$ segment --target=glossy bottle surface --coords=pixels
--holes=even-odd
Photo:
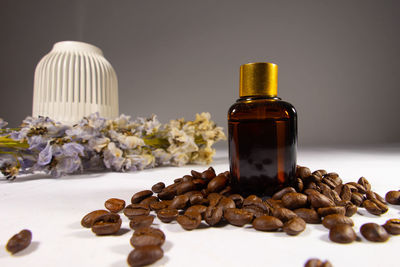
[[[297,147],[297,116],[295,108],[290,104],[281,100],[276,97],[241,97],[236,103],[232,105],[228,112],[230,169],[233,180],[233,184],[236,190],[244,195],[255,194],[261,196],[271,195],[280,189],[292,183],[295,175]]]

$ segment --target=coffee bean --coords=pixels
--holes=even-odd
[[[295,217],[284,223],[283,227],[283,231],[287,234],[292,236],[297,235],[304,231],[306,227],[306,223],[302,218],[298,217]]]
[[[183,182],[176,186],[176,191],[178,195],[184,194],[184,193],[195,190],[196,189],[196,185],[191,181],[183,181]]]
[[[155,184],[154,184],[151,189],[154,193],[160,193],[162,190],[163,189],[165,188],[165,184],[163,182],[159,182]]]
[[[330,228],[329,235],[330,240],[337,243],[350,243],[356,240],[357,237],[356,234],[351,226],[346,224],[338,224]]]
[[[187,230],[191,230],[195,229],[200,225],[202,218],[200,213],[198,212],[192,211],[190,212],[185,212],[184,215],[180,215],[177,217],[177,221],[181,226],[183,229]]]
[[[328,215],[322,220],[322,224],[327,228],[329,229],[338,224],[346,224],[352,226],[354,226],[354,224],[353,220],[348,217],[344,216],[346,215],[336,214],[331,214],[329,215]]]
[[[266,204],[270,207],[274,208],[272,209],[281,208],[285,208],[283,204],[282,200],[274,200],[270,198],[271,199],[267,199],[263,202]]]
[[[341,200],[340,195],[339,197],[339,193],[336,192],[336,191],[329,188],[328,189],[324,189],[322,190],[322,194],[329,198],[329,199],[333,200],[336,205],[338,205],[338,204]]]
[[[313,224],[317,224],[321,223],[321,220],[317,212],[313,209],[304,208],[300,208],[295,210],[294,209],[295,214],[299,217],[301,218],[307,223]]]
[[[143,215],[145,216],[136,216],[131,219],[133,220],[130,220],[130,228],[135,230],[141,228],[145,228],[150,227],[154,220],[154,216],[152,215],[147,215],[149,216]]]
[[[183,183],[183,178],[176,178],[175,180],[174,178],[174,183],[177,184],[181,183],[182,181]]]
[[[367,179],[364,177],[360,177],[358,181],[358,183],[364,187],[366,191],[370,191],[371,190],[371,186]]]
[[[370,241],[375,242],[384,242],[388,240],[389,239],[389,235],[385,229],[385,228],[375,223],[366,223],[361,226],[360,231],[364,238],[365,238]]]
[[[386,201],[391,204],[396,205],[400,205],[400,191],[389,191],[385,196]]]
[[[262,201],[262,199],[255,195],[249,195],[249,196],[245,198],[243,202],[243,206],[253,205],[255,203],[261,203]]]
[[[224,213],[224,217],[230,224],[241,227],[245,225],[246,224],[251,223],[251,222],[253,218],[253,214],[250,212],[246,211],[242,209],[230,208],[231,209],[227,209]]]
[[[222,198],[223,196],[217,193],[210,193],[207,197],[207,198],[209,201],[209,205],[212,206],[216,206]]]
[[[163,257],[163,250],[158,246],[142,246],[144,247],[139,247],[134,249],[128,256],[127,260],[128,264],[132,267],[137,267],[149,265],[157,261]]]
[[[101,215],[96,218],[93,222],[93,224],[91,228],[93,232],[97,235],[109,235],[117,233],[121,227],[122,221],[119,215],[114,213],[106,213],[108,214]]]
[[[81,223],[82,226],[87,228],[91,228],[92,225],[94,220],[101,215],[103,215],[109,213],[107,210],[96,210],[87,214],[82,218]]]
[[[189,198],[190,204],[193,205],[201,204],[205,203],[205,200],[203,196],[199,191],[198,193],[196,193],[192,194]]]
[[[288,193],[293,193],[297,191],[292,187],[286,187],[282,189],[275,193],[272,197],[272,199],[276,199],[277,200],[282,198],[283,196],[284,195]]]
[[[235,207],[235,202],[230,198],[224,196],[224,198],[223,196],[219,202],[218,202],[217,206],[222,208],[223,212],[224,211],[229,208],[235,208],[236,206]]]
[[[194,179],[198,179],[202,178],[202,173],[198,172],[194,170],[191,170],[191,174]]]
[[[201,177],[201,178],[205,179],[209,181],[215,177],[216,177],[215,170],[211,167],[208,168],[208,169],[202,172]]]
[[[138,192],[133,195],[131,199],[131,203],[134,204],[136,204],[140,202],[144,199],[151,196],[154,193],[150,190],[145,190]]]
[[[330,207],[335,206],[335,205],[334,201],[333,201],[324,195],[317,192],[318,193],[308,195],[308,201],[310,202],[311,206],[317,209],[319,208],[326,207]]]
[[[165,223],[169,223],[173,221],[177,218],[179,214],[177,209],[173,208],[164,208],[166,209],[162,209],[157,212],[157,216],[161,221]]]
[[[332,189],[333,189],[341,183],[337,183],[333,178],[326,176],[321,180],[321,182],[326,184],[327,185]]]
[[[195,179],[194,179],[191,181],[195,184],[196,188],[196,189],[200,190],[204,188],[207,184],[207,181],[203,179],[199,178]]]
[[[131,219],[135,216],[138,216],[149,215],[150,211],[146,205],[140,204],[131,204],[127,206],[126,206],[123,212],[125,216]]]
[[[299,167],[298,169],[297,167],[296,173],[297,171],[297,175],[296,176],[301,178],[304,179],[308,177],[312,174],[309,168],[307,167]]]
[[[360,184],[355,182],[349,182],[345,184],[350,185],[357,190],[355,191],[361,194],[364,194],[368,191]],[[352,192],[354,192],[353,189]]]
[[[226,176],[220,175],[221,176],[217,176],[210,181],[207,186],[208,193],[209,192],[218,192],[220,191],[227,185],[228,179]]]
[[[243,203],[244,199],[241,195],[237,194],[233,194],[227,197],[231,198],[235,203],[235,207],[240,208],[241,208]]]
[[[205,221],[211,226],[218,224],[221,220],[223,215],[223,211],[221,207],[212,206],[208,206],[206,210],[204,216]]]
[[[305,263],[304,267],[333,267],[331,263],[328,261],[326,261],[322,262],[321,260],[317,259],[310,259]]]
[[[270,214],[264,211],[264,210],[259,207],[255,205],[249,205],[247,206],[243,206],[242,209],[244,211],[251,212],[249,213],[253,214],[253,217],[257,217],[255,218],[262,216]]]
[[[342,206],[335,206],[333,207],[327,207],[319,208],[317,211],[317,212],[320,217],[324,217],[331,214],[338,214],[345,215],[346,211],[346,208]]]
[[[165,241],[165,235],[161,230],[151,227],[147,227],[149,228],[140,228],[136,230],[135,231],[132,236],[130,240],[131,245],[136,248],[140,247],[151,246],[161,246]]]
[[[275,231],[282,227],[283,225],[282,221],[275,217],[266,215],[263,215],[253,220],[252,224],[254,228],[255,229],[261,231]]]
[[[194,205],[190,207],[184,212],[196,212],[201,214],[202,218],[205,218],[205,213],[207,209],[207,207],[203,205]]]
[[[386,222],[383,226],[388,233],[392,235],[400,235],[400,219],[391,219],[387,221]]]
[[[346,207],[344,208],[346,209],[345,216],[350,217],[354,215],[357,211],[357,206],[351,203],[352,202],[347,202],[349,203],[346,203],[344,207]]]
[[[294,183],[294,187],[297,191],[298,192],[302,192],[304,188],[304,184],[302,180],[303,179],[297,178],[296,178]]]
[[[125,205],[125,201],[121,199],[114,198],[110,198],[105,202],[105,206],[108,210],[112,212],[117,213],[122,210],[124,209]]]
[[[364,200],[364,196],[360,193],[356,192],[353,192],[351,196],[351,202],[357,206],[360,207]]]
[[[176,193],[176,186],[170,186],[165,188],[158,194],[158,198],[162,200],[171,200],[175,197]]]
[[[350,187],[348,185],[344,185],[342,188],[340,195],[341,199],[344,201],[350,201],[351,199],[352,192],[351,191]]]
[[[169,201],[163,200],[165,201],[151,203],[149,206],[151,210],[156,211],[166,208],[170,205],[171,201]]]
[[[7,243],[6,246],[7,251],[8,251],[12,254],[14,254],[26,248],[30,245],[32,238],[32,234],[30,230],[24,229],[10,238]]]
[[[182,177],[182,181],[184,182],[193,181],[194,178],[190,175],[185,175]]]
[[[386,200],[381,196],[377,193],[372,191],[367,191],[366,194],[365,193],[367,199],[370,200],[376,199],[381,202],[381,203],[386,204]]]
[[[297,217],[296,213],[288,209],[284,208],[277,208],[272,211],[272,215],[277,218],[281,220],[284,223],[295,217]]]
[[[189,201],[189,197],[185,195],[179,195],[174,198],[169,206],[170,208],[177,209],[184,209],[188,203]]]
[[[141,201],[140,204],[145,205],[149,210],[150,208],[150,204],[155,203],[159,201],[157,197],[153,196],[151,196]]]
[[[371,200],[368,199],[363,202],[363,207],[370,213],[376,215],[380,215],[386,212],[387,211],[387,207],[383,206],[381,206],[379,201],[375,199],[371,199]],[[383,203],[382,205],[384,205]]]
[[[282,198],[282,203],[284,206],[285,207],[289,209],[295,209],[303,207],[305,207],[307,203],[307,195],[299,193],[286,193]]]
[[[221,195],[228,196],[232,193],[233,190],[231,186],[227,185],[229,186],[227,186],[219,192]]]

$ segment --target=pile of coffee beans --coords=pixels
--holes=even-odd
[[[14,254],[26,248],[30,245],[32,238],[32,234],[30,230],[24,229],[10,238],[6,245],[6,249],[12,254]]]
[[[333,266],[328,260],[323,262],[319,259],[315,258],[311,258],[313,259],[309,259],[305,264],[304,267],[331,267]]]
[[[330,240],[337,243],[350,243],[358,238],[353,228],[354,224],[351,218],[361,206],[370,213],[378,216],[388,211],[387,202],[398,205],[400,201],[400,191],[391,191],[386,194],[386,200],[374,191],[366,178],[362,177],[356,182],[344,183],[337,173],[326,171],[322,169],[312,172],[307,167],[297,166],[295,184],[281,189],[269,198],[261,198],[255,195],[243,196],[233,191],[229,171],[217,174],[212,167],[202,172],[193,171],[188,175],[175,179],[173,184],[166,185],[162,182],[155,183],[150,190],[145,190],[135,193],[131,199],[131,204],[125,206],[125,201],[120,199],[112,198],[105,202],[105,207],[109,210],[96,210],[86,215],[81,222],[82,226],[91,228],[96,235],[107,235],[117,233],[121,226],[121,219],[117,212],[121,211],[130,221],[130,227],[135,230],[131,239],[131,244],[135,249],[128,255],[128,263],[132,266],[143,266],[154,262],[163,257],[163,251],[161,247],[165,240],[165,235],[161,230],[152,227],[155,216],[149,213],[154,212],[162,223],[170,223],[175,221],[184,229],[189,231],[201,227],[221,226],[229,224],[239,227],[251,224],[255,230],[267,232],[276,231],[282,231],[291,236],[300,235],[306,228],[306,224],[323,224],[329,231]],[[389,234],[396,235],[400,233],[400,219],[391,219],[382,226],[372,223],[364,224],[359,231],[368,240],[374,242],[383,242],[389,238]],[[321,262],[312,258],[307,266],[331,266],[330,262]]]

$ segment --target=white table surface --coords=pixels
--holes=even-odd
[[[132,249],[129,240],[133,232],[129,227],[129,220],[123,215],[122,231],[116,236],[97,237],[88,229],[81,227],[80,220],[87,213],[96,209],[102,209],[106,199],[113,197],[121,198],[129,202],[131,197],[135,192],[149,188],[157,182],[163,181],[167,184],[172,183],[174,179],[190,173],[192,169],[203,171],[207,166],[192,165],[181,167],[167,167],[152,169],[134,173],[109,173],[68,176],[56,179],[39,175],[18,178],[13,183],[0,179],[0,210],[2,214],[0,221],[0,266],[127,266],[126,259],[128,254]],[[363,223],[372,222],[383,224],[388,218],[400,218],[400,206],[390,205],[389,211],[381,217],[370,215],[363,209],[359,209],[359,214],[354,215],[355,229],[362,241],[344,245],[331,242],[328,238],[328,231],[321,225],[308,225],[303,233],[295,237],[289,236],[281,232],[270,233],[256,231],[249,226],[241,228],[232,226],[185,231],[177,223],[165,224],[156,219],[156,226],[162,229],[166,235],[166,242],[163,246],[164,257],[153,266],[303,266],[306,260],[312,257],[330,260],[335,267],[356,266],[399,266],[400,236],[393,236],[386,243],[371,243],[360,236],[359,229]],[[365,149],[314,149],[300,150],[297,163],[309,167],[313,170],[321,168],[339,173],[344,182],[355,181],[361,176],[365,176],[373,186],[373,190],[384,196],[388,190],[400,190],[400,146]],[[5,249],[5,244],[10,237],[24,228],[30,229],[33,234],[32,244],[25,250],[11,256]],[[228,170],[227,151],[219,151],[212,166],[219,172]]]

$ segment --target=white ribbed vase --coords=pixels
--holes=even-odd
[[[33,116],[47,116],[57,121],[68,124],[72,124],[77,122],[85,116],[95,112],[99,112],[101,116],[108,118],[114,118],[119,115],[118,92],[118,85],[116,73],[109,62],[104,58],[101,50],[95,46],[86,43],[73,41],[63,41],[55,44],[49,54],[43,57],[36,67],[34,79]]]

